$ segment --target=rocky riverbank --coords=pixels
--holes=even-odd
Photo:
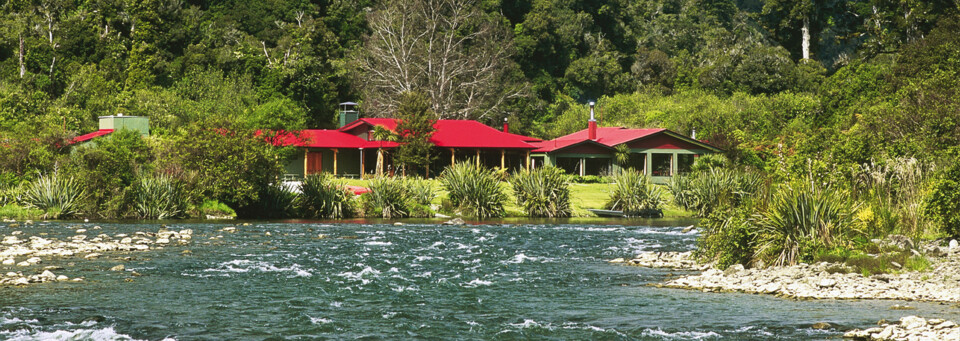
[[[856,329],[848,332],[843,335],[844,338],[856,340],[927,340],[931,341],[940,340],[960,340],[960,326],[951,321],[946,321],[942,319],[925,319],[921,317],[913,316],[907,316],[900,319],[899,323],[891,324],[882,324],[878,327],[870,328],[862,330]]]
[[[725,270],[713,269],[706,265],[697,264],[690,252],[680,253],[644,253],[633,259],[615,259],[610,262],[647,267],[691,269],[703,271],[698,274],[677,278],[658,285],[664,287],[691,289],[707,291],[731,291],[775,295],[793,298],[812,299],[877,299],[960,302],[960,253],[947,253],[940,257],[929,257],[932,264],[930,270],[925,272],[906,271],[898,274],[879,274],[866,277],[858,273],[843,273],[841,265],[828,263],[807,264],[759,269],[746,269],[741,265],[734,265]]]
[[[82,278],[71,278],[51,272],[64,269],[60,265],[41,266],[46,262],[65,259],[88,260],[97,259],[105,254],[125,252],[138,252],[167,246],[189,244],[194,232],[189,229],[175,231],[164,228],[156,232],[137,232],[131,235],[123,234],[109,235],[97,232],[102,229],[98,226],[89,228],[77,228],[73,230],[74,235],[67,238],[46,237],[44,233],[28,236],[18,229],[1,236],[0,246],[0,267],[5,273],[0,279],[0,286],[11,285],[22,285],[58,281],[82,281]],[[32,270],[36,274],[29,274]],[[121,264],[118,269],[123,269]],[[12,225],[16,228],[20,225]]]

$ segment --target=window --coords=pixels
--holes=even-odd
[[[671,176],[671,172],[672,160],[673,154],[658,154],[654,153],[656,154],[652,154],[652,176]]]

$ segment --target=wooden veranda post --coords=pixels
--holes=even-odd
[[[531,167],[531,163],[530,152],[528,149],[526,152],[525,165],[525,167],[527,171],[530,171]]]
[[[363,148],[359,148],[360,154],[360,178],[362,179],[365,171],[365,167],[364,161],[365,163],[364,156],[364,150]]]
[[[480,149],[477,149],[476,152],[476,165],[479,169],[480,165]]]
[[[505,169],[505,149],[501,149],[501,158],[500,167],[501,169]]]
[[[450,148],[451,156],[451,166],[455,165],[455,150],[454,148]]]
[[[336,175],[337,175],[338,162],[338,149],[334,148],[333,151],[334,156],[333,165],[333,174]]]

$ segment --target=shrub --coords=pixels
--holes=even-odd
[[[30,207],[36,208],[44,211],[44,218],[49,217],[57,219],[73,216],[78,213],[79,204],[85,194],[81,183],[75,178],[62,175],[56,171],[51,175],[45,175],[41,174],[34,182],[26,186],[23,195],[23,201]]]
[[[727,211],[717,212],[701,221],[701,235],[697,242],[698,246],[696,253],[698,258],[705,262],[715,262],[715,266],[720,269],[725,269],[731,265],[736,264],[749,265],[755,252],[755,238],[754,229],[749,212],[745,208]]]
[[[135,182],[134,193],[134,211],[137,217],[141,219],[158,219],[179,218],[185,215],[188,201],[180,183],[171,177],[166,175],[161,175],[150,177],[142,177]]]
[[[494,172],[488,169],[478,167],[470,162],[454,164],[443,171],[441,181],[448,193],[449,198],[454,205],[468,214],[481,218],[504,216],[504,203],[508,200]]]
[[[859,199],[867,203],[872,214],[869,220],[864,221],[866,228],[874,236],[885,236],[892,233],[904,234],[915,237],[922,235],[930,224],[931,220],[924,212],[924,185],[932,169],[914,158],[895,158],[879,162],[865,163],[859,166],[855,174],[855,193]]]
[[[368,215],[373,215],[388,219],[395,218],[401,218],[409,216],[409,212],[407,208],[407,187],[405,183],[405,179],[401,177],[377,177],[368,181],[368,188],[372,191],[363,195],[365,209]]]
[[[715,168],[725,168],[729,165],[729,161],[727,157],[722,154],[708,154],[697,157],[691,168],[691,172],[699,172],[708,171]]]
[[[354,216],[356,212],[353,193],[346,189],[343,184],[334,180],[332,176],[326,173],[320,174],[313,174],[306,176],[299,186],[301,194],[296,198],[296,206],[299,212],[300,216],[308,218],[348,218]]]
[[[531,217],[569,217],[571,213],[569,184],[566,180],[566,176],[561,169],[553,167],[542,167],[531,171],[522,171],[514,175],[510,181],[512,185],[517,204]]]
[[[418,178],[406,178],[407,204],[408,211],[411,217],[429,217],[434,214],[430,207],[435,195],[432,181]]]
[[[238,213],[240,217],[263,218],[288,218],[296,215],[296,210],[295,201],[297,200],[298,194],[289,186],[279,183],[275,183],[261,189],[255,202],[241,208]]]
[[[216,200],[207,199],[209,200],[204,200],[201,204],[199,211],[200,214],[205,216],[207,215],[220,217],[227,216],[236,216],[236,212],[231,208],[225,204],[224,204]]]
[[[24,190],[22,185],[5,185],[0,188],[0,206],[10,205],[13,204],[13,205],[17,204],[21,201]]]
[[[757,225],[759,229],[759,242],[757,250],[758,258],[775,265],[794,264],[805,256],[811,256],[824,247],[832,246],[836,237],[843,235],[855,221],[855,213],[847,192],[838,189],[814,187],[808,184],[782,185],[774,195],[768,209],[757,216]]]
[[[673,195],[675,204],[686,209],[697,212],[698,216],[705,217],[709,215],[715,210],[722,207],[738,207],[748,198],[758,193],[763,184],[763,179],[759,174],[732,170],[721,168],[712,168],[707,171],[695,173],[688,176],[675,176],[667,186]]]
[[[97,139],[95,144],[88,144],[77,147],[70,156],[62,171],[73,176],[80,181],[87,195],[77,209],[90,217],[94,215],[107,218],[122,218],[134,211],[135,189],[139,174],[149,173],[152,166],[153,152],[146,139],[137,132],[126,129],[121,129],[103,138]]]
[[[10,203],[2,206],[0,206],[0,217],[7,219],[33,219],[38,218],[43,216],[44,212],[40,209],[23,207],[14,203]]]
[[[606,205],[607,209],[623,211],[625,215],[632,216],[655,217],[663,217],[662,208],[665,203],[664,194],[660,188],[650,183],[649,178],[645,175],[635,170],[630,169],[623,170],[613,176],[613,180],[615,184],[614,188],[609,200]]]
[[[944,232],[952,237],[956,238],[960,237],[960,163],[956,163],[948,169],[933,183],[932,190],[928,196],[925,213],[927,217],[937,223]]]

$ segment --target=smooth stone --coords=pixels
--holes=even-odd
[[[125,270],[125,266],[122,264],[121,264],[110,268],[110,271],[123,271]]]
[[[5,265],[14,265],[16,263],[14,259],[10,258],[12,259],[7,259],[3,260],[2,264]]]
[[[101,254],[97,253],[91,253],[84,256],[85,259],[95,259],[101,256]]]
[[[85,229],[78,229],[75,231],[77,234],[81,234],[87,232],[87,230]]]
[[[66,281],[70,279],[66,276],[64,275],[60,275],[55,279],[58,281]]]
[[[450,220],[443,223],[443,225],[465,225],[465,221],[461,218],[458,217]]]
[[[829,329],[833,327],[832,326],[830,323],[824,322],[817,322],[819,323],[814,323],[811,327],[811,328],[819,330]]]

